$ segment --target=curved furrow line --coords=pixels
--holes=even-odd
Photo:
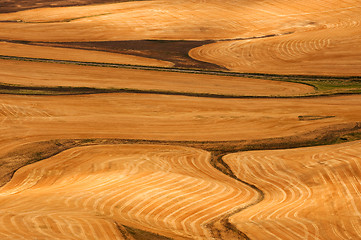
[[[342,219],[337,219],[339,220],[334,220],[334,226],[333,224],[334,230],[334,232],[336,232],[340,240],[341,239],[352,239],[352,235],[351,231],[345,231],[345,229],[349,229],[350,228],[345,228],[345,221]],[[344,179],[341,179],[339,175],[334,173],[332,172],[334,171],[328,171],[327,173],[329,177],[334,184],[341,183],[341,187],[338,188],[338,195],[341,199],[345,197],[345,194],[343,194],[343,192],[346,193],[346,195],[350,195],[347,193],[349,192],[344,182]],[[355,210],[355,206],[352,207],[354,208],[349,210]],[[348,205],[347,208],[349,208]]]
[[[297,187],[299,192],[306,190],[307,193],[305,198],[296,202],[295,203],[296,206],[292,206],[292,202],[287,205],[294,210],[289,211],[284,215],[289,218],[288,215],[292,214],[294,216],[290,217],[294,222],[295,220],[293,219],[298,219],[302,220],[304,228],[305,239],[320,239],[319,228],[315,222],[309,220],[305,217],[300,216],[299,212],[300,213],[305,205],[306,199],[308,200],[312,198],[312,196],[313,192],[311,188],[306,185],[301,183],[299,179],[293,178],[296,182],[294,183],[300,185],[300,187]],[[293,172],[289,171],[287,167],[281,162],[280,164],[282,165],[285,172],[288,172],[289,176],[293,176]],[[278,217],[281,218],[280,214]]]
[[[189,215],[182,221],[184,222],[189,221],[194,229],[197,225],[205,231],[209,231],[209,227],[208,226],[209,222],[213,221],[217,219],[221,216],[230,212],[234,211],[234,206],[231,210],[229,206],[230,205],[236,204],[237,208],[245,208],[250,204],[246,204],[244,198],[241,194],[238,194],[233,196],[231,195],[224,195],[229,198],[225,201],[219,201],[215,203],[211,202],[212,206],[201,211],[196,213],[196,214]],[[212,210],[214,209],[212,208],[217,208],[217,212],[215,214],[213,213],[206,213]],[[257,199],[253,198],[252,199],[252,200],[257,201]],[[192,217],[197,219],[193,220],[191,219]],[[212,236],[209,234],[205,236]]]
[[[279,168],[275,169],[273,165],[269,165],[269,167],[273,172],[273,176],[280,175],[284,176],[285,183],[284,188],[295,188],[296,191],[291,191],[292,197],[291,199],[288,199],[288,203],[284,202],[282,207],[279,208],[267,217],[270,218],[277,213],[277,215],[273,218],[280,219],[284,216],[290,221],[294,222],[293,227],[297,230],[302,232],[302,235],[298,234],[298,238],[309,239],[310,235],[312,235],[312,239],[319,239],[318,231],[318,227],[312,222],[307,220],[307,218],[299,217],[298,216],[299,211],[298,210],[302,208],[306,200],[310,199],[312,196],[312,190],[306,185],[301,183],[299,179],[292,176],[293,172],[289,171],[288,168],[281,163],[276,163],[281,165],[281,169],[285,172],[283,175],[283,172],[279,173]],[[311,230],[313,226],[314,230]]]
[[[183,206],[182,208],[177,211],[179,211],[185,209],[186,209],[187,206]],[[166,217],[166,219],[170,218],[170,215],[165,215]],[[189,214],[185,213],[183,214],[186,216]],[[194,221],[192,225],[195,225],[195,223]],[[194,201],[193,203],[190,205],[194,205]],[[156,216],[158,217],[161,213]],[[201,191],[201,189],[197,190],[200,191]],[[217,187],[217,185],[214,186]],[[167,209],[163,210],[166,211],[166,210]],[[175,212],[171,213],[174,214],[174,213]],[[169,220],[165,221],[167,222]],[[174,222],[176,221],[175,219]],[[186,221],[185,219],[184,222]],[[186,202],[185,200],[184,202]]]
[[[93,198],[95,198],[95,202],[99,196],[107,194],[107,192],[114,193],[114,189],[118,189],[120,186],[132,184],[136,186],[132,178],[134,174],[137,174],[140,170],[140,166],[142,163],[142,161],[133,161],[137,164],[130,164],[124,163],[125,169],[119,172],[112,173],[112,175],[102,176],[95,175],[91,178],[88,176],[81,180],[73,183],[74,189],[84,190],[92,192],[94,189],[103,190],[95,194],[95,193],[87,199],[89,201]],[[73,196],[75,199],[75,201],[78,201],[80,196],[85,193],[81,192],[73,195],[64,201],[68,206]],[[149,181],[149,175],[143,175],[145,176],[138,177],[136,181],[141,181],[147,179],[147,177]],[[68,183],[68,179],[65,179],[64,183],[56,190],[62,190],[62,188],[65,188]],[[98,180],[99,183],[96,185],[86,186],[91,180]],[[120,177],[122,179],[122,183],[120,185],[119,181]],[[133,158],[129,158],[129,160],[133,160]],[[74,204],[79,207],[76,202]],[[144,157],[138,157],[141,159]]]
[[[174,176],[168,178],[169,174],[164,174],[164,178],[161,178],[153,182],[146,187],[144,185],[140,184],[138,191],[134,191],[131,195],[128,195],[122,198],[116,195],[114,202],[109,202],[110,207],[109,207],[109,211],[112,215],[116,215],[116,213],[120,214],[125,214],[125,218],[129,219],[133,219],[135,215],[130,215],[129,212],[137,205],[139,201],[150,196],[152,197],[152,193],[156,191],[156,190],[161,191],[160,188],[165,186],[163,185],[169,185],[166,183],[171,183],[175,181],[177,182],[181,180],[183,176]],[[158,199],[158,201],[162,202],[162,199]]]
[[[47,220],[55,223],[63,236],[66,240],[66,238],[73,239],[77,234],[78,238],[77,239],[97,239],[101,238],[108,239],[121,239],[114,224],[111,224],[102,220],[101,219],[102,223],[99,223],[99,219],[92,219],[88,217],[83,217],[79,218],[78,216],[71,217],[71,215],[62,215],[57,213],[51,214],[51,213],[44,216]],[[52,238],[56,238],[59,234],[55,234]]]
[[[40,212],[35,213],[22,212],[24,213],[19,213],[13,214],[6,224],[11,228],[10,222],[14,228],[11,230],[11,234],[6,234],[7,237],[16,235],[16,239],[22,239],[22,236],[34,236],[35,238],[58,239],[119,239],[117,229],[115,225],[101,219],[92,219],[88,217],[85,218],[77,216],[71,217],[72,213],[68,213],[68,215],[54,214],[51,217],[49,214]]]
[[[109,211],[109,215],[113,216],[117,213],[125,212],[131,208],[134,201],[138,201],[144,197],[143,193],[147,190],[151,190],[154,187],[160,186],[164,183],[164,179],[166,182],[176,181],[181,179],[179,175],[172,178],[165,180],[167,173],[162,173],[158,174],[153,172],[151,177],[146,177],[147,182],[141,182],[133,181],[134,184],[129,184],[124,188],[121,189],[124,191],[118,191],[109,198],[107,199],[101,199],[102,203],[99,208],[101,212]],[[135,187],[138,190],[134,190]],[[88,202],[87,200],[84,204]],[[89,206],[92,207],[92,205]]]
[[[226,188],[220,189],[216,188],[213,194],[209,194],[196,201],[192,201],[179,209],[183,210],[173,221],[179,221],[181,225],[185,228],[191,229],[192,232],[203,232],[203,235],[206,229],[204,227],[207,222],[218,216],[223,214],[229,210],[229,206],[226,201],[230,201],[234,209],[234,207],[238,205],[233,205],[238,203],[234,200],[241,196],[241,193],[235,193],[234,190],[230,192],[230,190]],[[220,195],[228,200],[219,201],[216,197]],[[200,204],[206,205],[207,207],[203,206],[200,211]],[[219,209],[221,205],[226,209]],[[202,218],[206,218],[207,219],[202,221]],[[210,212],[206,215],[205,212]]]
[[[218,172],[209,162],[210,154],[204,151],[172,146],[121,145],[117,146],[94,146],[77,148],[63,152],[51,158],[20,169],[11,181],[0,190],[1,195],[0,200],[4,209],[13,212],[20,212],[27,204],[23,201],[30,202],[33,195],[37,196],[28,210],[31,214],[24,213],[18,216],[19,221],[31,222],[37,226],[44,226],[44,229],[28,229],[17,226],[24,230],[20,235],[30,232],[35,236],[55,236],[55,232],[64,232],[76,238],[89,238],[88,232],[115,234],[108,239],[115,239],[120,236],[118,231],[113,230],[113,225],[105,225],[97,220],[97,216],[101,216],[107,221],[114,221],[120,224],[168,235],[189,238],[213,238],[207,225],[212,221],[242,206],[246,206],[256,198],[256,194],[254,190]],[[87,215],[89,219],[80,222],[76,218],[60,220],[62,216],[67,216],[69,210],[80,216]],[[67,222],[68,228],[63,228],[61,221]],[[19,225],[27,224],[14,222]]]
[[[183,223],[187,220],[186,219],[177,222],[177,218],[173,216],[178,212],[180,212],[190,205],[185,198],[180,200],[182,201],[178,201],[178,204],[182,204],[181,207],[176,210],[176,212],[173,211],[173,212],[167,215],[163,218],[164,223],[166,223],[168,227],[169,226],[175,226],[178,228],[183,228],[187,229],[186,232],[189,236],[193,236],[191,235],[193,231],[197,231],[199,233],[198,234],[206,236],[208,235],[208,233],[205,229],[201,229],[201,231],[197,230],[197,227],[201,226],[197,224],[198,226],[193,225],[187,228],[185,228],[185,224]],[[208,191],[216,191],[218,186],[209,182],[206,187],[202,189],[198,189],[193,192],[195,194],[201,194],[203,190]],[[165,210],[162,211],[155,216],[157,220],[162,213],[164,215]],[[170,201],[166,202],[166,203],[169,209],[169,207]],[[188,228],[192,229],[192,232],[191,232]],[[185,206],[182,205],[185,204],[189,204]]]
[[[176,223],[171,224],[163,218],[158,217],[162,214],[162,212],[167,210],[166,206],[167,207],[171,206],[175,201],[178,203],[182,201],[185,196],[184,193],[180,198],[179,194],[183,188],[188,188],[192,187],[197,189],[191,193],[195,194],[199,191],[210,189],[208,190],[214,190],[210,187],[212,183],[207,183],[207,185],[200,189],[198,189],[197,184],[203,184],[206,181],[201,181],[201,183],[196,179],[189,181],[187,178],[183,180],[188,182],[182,184],[182,181],[178,182],[176,187],[172,188],[174,191],[169,193],[169,192],[165,193],[165,192],[155,194],[154,199],[145,205],[140,207],[138,211],[136,212],[135,216],[138,217],[142,214],[146,213],[144,219],[149,225],[154,224],[158,224],[159,226],[164,225],[174,225],[172,226],[165,226],[170,228],[176,226]],[[159,204],[157,199],[158,195],[162,195],[167,200],[163,200],[161,204]]]
[[[169,226],[172,221],[174,226],[179,226],[184,229],[189,237],[197,235],[202,236],[206,236],[207,234],[206,229],[203,229],[201,225],[194,226],[195,221],[188,220],[190,213],[195,212],[202,215],[200,210],[196,211],[199,207],[198,203],[202,202],[202,204],[212,204],[212,200],[215,194],[207,194],[205,197],[203,193],[203,197],[196,200],[190,202],[188,198],[184,200],[179,202],[180,204],[176,211],[172,211],[171,206],[170,206],[155,216],[158,218],[163,217],[165,222],[167,222]],[[195,194],[199,195],[199,192],[206,192],[203,190],[212,190],[212,192],[216,192],[221,194],[225,192],[225,188],[218,189],[221,188],[217,185],[215,185],[211,188],[208,189],[204,188],[199,190],[201,191],[195,190]],[[204,209],[202,207],[202,212]]]
[[[187,209],[185,208],[189,206],[186,206],[182,205],[184,206],[180,209],[178,211],[185,209]],[[196,225],[196,222],[194,221],[193,220],[192,225]],[[184,222],[192,216],[188,216],[187,219],[184,220],[183,222]],[[185,217],[186,216],[190,214],[184,213]],[[170,217],[169,214],[166,218],[168,219]],[[191,205],[194,205],[195,204],[193,201]],[[211,198],[211,196],[207,197],[210,198]],[[202,161],[203,163],[205,162],[203,161]],[[216,184],[215,186],[217,187]],[[202,210],[205,211],[207,210]],[[200,164],[199,166],[201,166]],[[219,192],[218,190],[217,192]],[[176,221],[175,219],[174,221]],[[198,163],[199,165],[199,162]],[[204,198],[203,199],[204,201]],[[204,219],[204,216],[203,217]]]
[[[238,45],[233,41],[212,43],[191,50],[189,54],[192,58],[202,61],[213,63],[233,71],[243,72],[292,73],[323,74],[332,72],[332,74],[348,73],[357,71],[355,64],[359,66],[358,59],[353,52],[359,52],[359,38],[355,38],[360,21],[361,10],[357,1],[346,2],[340,1],[334,2],[308,3],[302,8],[302,3],[289,4],[276,3],[271,7],[266,3],[262,2],[263,6],[249,7],[251,11],[261,11],[260,20],[268,16],[268,22],[272,22],[272,14],[277,13],[276,6],[288,14],[276,14],[280,19],[284,18],[289,21],[274,23],[274,27],[265,28],[269,31],[263,34],[266,38],[258,39],[257,31],[251,31],[253,38],[246,41],[240,39]],[[261,20],[256,25],[265,24],[265,20]],[[257,29],[261,26],[256,26],[252,29]],[[352,44],[349,39],[354,39]]]
[[[294,61],[307,55],[312,54],[322,49],[327,47],[325,43],[328,41],[325,39],[311,39],[309,40],[291,40],[289,41],[281,42],[279,46],[275,47],[275,48],[279,50],[272,52],[278,52],[281,54],[277,55],[280,59],[287,61]]]
[[[72,196],[65,199],[65,204],[70,205],[71,200],[73,205],[77,207],[81,207],[88,202],[93,201],[95,205],[99,205],[100,200],[101,200],[100,196],[104,197],[108,195],[113,196],[120,192],[119,188],[125,186],[129,187],[128,188],[137,186],[139,184],[143,181],[147,180],[148,182],[151,180],[157,181],[159,176],[155,176],[151,177],[148,173],[148,175],[139,176],[136,181],[133,180],[135,173],[129,174],[125,173],[115,173],[102,178],[101,176],[95,175],[93,179],[84,179],[83,183],[79,187],[76,182],[74,188],[85,191],[77,194],[73,194]],[[87,192],[93,193],[91,196],[84,196],[82,197],[87,197],[85,201],[81,198],[83,194]],[[98,180],[98,185],[89,185],[89,181],[93,181]],[[66,190],[66,186],[62,186],[63,190]],[[103,208],[102,206],[99,206],[99,210]],[[120,179],[122,182],[120,183]],[[123,187],[123,191],[125,190]],[[93,191],[97,190],[97,192]]]
[[[339,29],[351,29],[356,28],[360,26],[360,21],[361,21],[359,13],[360,13],[359,9],[351,9],[344,13],[340,12],[338,17],[336,21],[334,22],[330,21],[327,25],[328,28]]]
[[[263,175],[263,180],[267,183],[267,187],[272,193],[271,197],[273,202],[278,202],[280,207],[275,210],[272,208],[268,208],[266,207],[262,208],[262,212],[269,212],[266,220],[282,219],[276,222],[277,227],[273,227],[274,231],[279,231],[281,228],[284,234],[289,234],[289,239],[293,239],[296,237],[299,239],[303,239],[305,236],[298,234],[299,229],[307,229],[306,224],[303,223],[303,219],[298,218],[294,220],[293,218],[286,216],[290,213],[288,206],[293,205],[292,210],[295,207],[299,207],[298,205],[304,201],[303,191],[296,186],[300,184],[298,181],[294,182],[288,180],[295,180],[286,174],[279,174],[280,167],[276,171],[272,167],[273,164],[277,164],[274,160],[266,157],[267,160],[273,163],[266,163],[262,165],[252,168],[263,169],[267,169],[266,175],[260,174],[256,177],[260,179]],[[286,221],[287,225],[284,226],[282,218],[286,217]],[[278,194],[282,192],[282,199],[278,200]],[[252,216],[248,219],[255,221],[256,216]],[[252,159],[252,162],[257,162],[257,159]],[[294,223],[292,225],[288,225],[290,221]],[[267,201],[266,198],[268,196],[265,196],[265,201]],[[273,186],[275,189],[271,190]],[[301,231],[304,233],[307,231]],[[292,188],[296,188],[295,190]],[[310,196],[306,196],[306,198]],[[285,213],[282,211],[286,211]]]
[[[278,227],[282,227],[280,226],[272,226],[278,223],[272,223],[271,221],[272,227],[269,227],[273,230],[271,231],[266,229],[268,228],[263,227],[263,231],[267,232],[269,236],[270,237],[275,237],[280,234],[278,234],[274,232],[276,230],[277,232]],[[249,217],[248,219],[249,219],[248,221],[255,223],[260,220],[257,219],[255,220],[253,219],[257,216],[255,215],[263,214],[263,211],[261,211],[261,212]],[[274,202],[277,200],[270,198],[266,193],[265,196],[264,201],[269,202]],[[270,221],[269,220],[264,220],[262,221],[263,225],[267,224],[265,223]],[[264,232],[262,237],[266,237],[267,236]],[[270,192],[272,192],[275,190],[269,189]],[[259,205],[260,209],[262,209],[261,207],[262,203]],[[285,200],[284,196],[282,201],[281,199],[281,202]],[[262,179],[260,179],[260,181],[265,181]],[[258,176],[254,176],[257,178],[258,178]],[[234,221],[232,221],[233,223],[234,225]],[[247,170],[246,167],[245,170]],[[281,228],[284,229],[284,227]],[[266,182],[268,182],[267,180]],[[279,239],[281,239],[280,237]],[[258,169],[258,166],[257,167]]]
[[[271,195],[276,195],[277,197],[277,194],[271,194],[274,193],[281,192],[283,197],[279,200],[280,204],[284,204],[287,198],[287,194],[291,194],[291,198],[290,201],[293,201],[295,196],[293,191],[290,192],[292,193],[287,193],[287,191],[283,190],[287,185],[287,180],[282,180],[284,179],[282,178],[278,178],[277,175],[276,175],[269,173],[267,175],[261,178],[262,173],[254,176],[255,178],[259,178],[263,179],[261,180],[268,185],[267,188]],[[267,202],[269,201],[274,202],[278,201],[275,198],[266,194],[265,197],[265,201]],[[253,164],[252,169],[267,169],[268,166],[262,166],[264,165],[259,166]],[[284,230],[288,228],[284,226],[279,222],[276,222],[279,226],[273,229],[276,229],[276,231],[280,228]],[[276,210],[278,211],[272,213],[265,218],[269,220],[273,219],[272,215],[276,214],[280,209]],[[254,222],[254,217],[255,219],[256,215],[252,215],[249,219]],[[282,181],[285,183],[279,187],[274,183],[281,183]],[[257,162],[257,160],[253,158],[254,159],[249,159],[253,162]],[[278,215],[274,218],[278,219]],[[277,179],[273,180],[274,176]],[[246,163],[246,165],[251,165],[248,163]],[[271,175],[270,178],[266,176]],[[271,198],[272,200],[268,199]],[[268,165],[270,164],[265,164]],[[273,190],[271,189],[274,188]]]
[[[355,142],[346,144],[286,150],[260,151],[231,154],[227,155],[224,159],[238,177],[255,184],[265,191],[265,199],[255,207],[251,207],[230,217],[230,222],[243,231],[251,238],[256,238],[260,236],[278,239],[356,239],[361,229],[356,223],[361,220],[361,215],[359,211],[361,191],[360,183],[361,171],[361,142]]]
[[[13,220],[14,214],[5,212],[2,212],[1,216],[0,218],[3,224],[1,226],[1,235],[2,235],[8,239],[26,239],[26,235],[19,233],[16,232],[19,231],[18,226],[15,225]],[[7,225],[9,225],[9,226],[5,227]],[[9,224],[10,223],[11,223],[10,225]]]
[[[162,213],[160,212],[157,217]],[[164,211],[167,211],[167,209],[164,209]],[[183,197],[184,197],[184,195],[180,195]]]
[[[17,171],[14,175],[15,178],[16,176],[16,181],[12,181],[1,189],[0,194],[0,196],[5,195],[14,194],[23,191],[23,190],[31,188],[39,183],[42,183],[38,180],[42,180],[43,175],[46,173],[50,166],[51,167],[55,167],[59,166],[59,162],[61,165],[61,160],[59,161],[55,161],[44,168],[38,169],[32,169],[28,167],[23,167],[23,172],[19,174]],[[80,154],[80,153],[75,151],[68,156],[70,160],[77,158]],[[59,175],[63,173],[62,171],[57,171],[57,175]],[[49,172],[48,176],[54,175],[50,173]],[[67,179],[67,184],[68,182],[71,179]],[[62,165],[62,166],[66,167],[66,163],[65,165]]]

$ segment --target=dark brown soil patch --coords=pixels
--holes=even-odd
[[[5,13],[14,12],[31,9],[37,8],[54,7],[77,6],[89,5],[93,4],[97,4],[114,3],[123,2],[136,1],[134,0],[0,0],[0,13]],[[137,1],[141,1],[143,0],[139,0]]]
[[[304,121],[319,120],[323,119],[332,118],[336,116],[316,116],[308,115],[304,115],[302,116],[298,116],[298,118],[300,121]]]
[[[133,228],[126,226],[123,225],[123,226],[132,237],[137,240],[155,240],[153,239],[162,240],[170,240],[172,239],[158,234],[145,231],[138,229]]]
[[[51,46],[72,48],[81,49],[102,51],[132,55],[151,58],[165,61],[169,61],[175,64],[175,67],[184,68],[211,70],[226,70],[226,69],[214,64],[204,62],[193,59],[187,54],[191,49],[214,42],[212,41],[189,41],[177,40],[173,41],[165,40],[133,40],[131,41],[111,41],[89,42],[69,42],[47,43],[31,43],[31,44]]]

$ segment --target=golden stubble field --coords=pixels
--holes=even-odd
[[[346,93],[359,93],[361,72],[360,43],[360,1],[353,0],[309,1],[188,0],[118,1],[94,0],[54,1],[40,0],[28,1],[0,0],[0,210],[0,239],[311,239],[361,239],[360,164],[361,95]]]

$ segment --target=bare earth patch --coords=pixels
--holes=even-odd
[[[116,53],[127,54],[144,57],[153,58],[174,63],[175,68],[176,67],[197,69],[220,70],[226,70],[214,64],[212,64],[196,60],[188,56],[188,53],[191,49],[212,42],[210,41],[179,41],[145,40],[135,40],[133,41],[117,41],[95,42],[74,42],[52,43],[33,43],[38,45],[53,46],[57,46],[71,48],[75,48],[93,50],[104,51]]]
[[[174,65],[173,63],[165,61],[158,60],[153,58],[149,58],[137,56],[114,53],[95,51],[91,51],[76,49],[66,49],[54,47],[36,46],[21,44],[2,42],[0,42],[0,55],[18,56],[25,57],[41,58],[61,60],[83,61],[86,62],[100,62],[123,64],[139,65],[143,65],[163,67],[170,67]]]
[[[130,0],[69,0],[50,0],[52,1],[46,0],[0,0],[0,13],[4,13],[20,11],[37,8],[56,7],[74,6],[78,6],[96,4],[114,3],[132,1]],[[141,0],[136,0],[139,1],[143,1]]]

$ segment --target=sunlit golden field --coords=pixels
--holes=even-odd
[[[361,239],[361,17],[361,0],[308,1],[260,0],[151,0],[147,1],[107,0],[0,0],[0,220],[0,239],[134,239],[138,240],[159,239],[249,239],[256,240],[275,239],[288,240],[320,239],[324,240]]]

